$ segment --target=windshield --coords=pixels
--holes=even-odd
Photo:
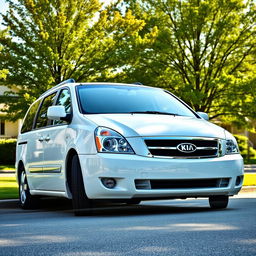
[[[120,85],[109,85],[103,84],[101,85],[81,85],[77,86],[78,97],[80,104],[81,110],[83,114],[100,114],[115,113],[113,114],[122,113],[129,113],[162,114],[178,115],[195,117],[195,114],[187,107],[170,94],[164,91],[164,90],[146,87],[140,87]]]

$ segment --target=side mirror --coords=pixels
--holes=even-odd
[[[48,119],[53,120],[66,120],[67,116],[67,114],[65,110],[65,107],[63,106],[50,106],[47,111],[47,115]]]
[[[209,121],[209,117],[207,113],[203,112],[197,112],[197,113],[199,116],[207,121]]]

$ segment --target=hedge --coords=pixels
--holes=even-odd
[[[242,135],[234,135],[238,143],[239,148],[241,155],[245,158],[247,158],[248,156],[248,138],[246,136]],[[255,158],[256,156],[256,150],[254,149],[250,146],[249,148],[249,158]]]
[[[0,139],[0,164],[13,164],[15,163],[16,145],[17,140],[15,139]]]

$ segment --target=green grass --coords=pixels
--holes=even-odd
[[[18,197],[18,186],[16,182],[16,178],[14,177],[0,177],[0,199],[17,199]]]
[[[0,170],[15,170],[15,166],[13,165],[0,165]]]
[[[14,177],[0,177],[0,200],[3,199],[17,199],[18,197],[18,186],[16,182],[16,178]],[[256,186],[256,173],[246,173],[244,176],[244,181],[243,186]]]
[[[243,186],[256,186],[256,173],[247,173],[244,175],[244,179]]]

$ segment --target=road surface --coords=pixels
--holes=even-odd
[[[137,206],[120,206],[104,207],[95,211],[94,216],[77,217],[73,216],[70,202],[66,200],[44,200],[41,209],[25,211],[18,208],[17,201],[0,201],[0,256],[12,255],[19,256],[27,255],[46,256],[53,255],[64,256],[69,255],[80,256],[118,256],[122,255],[137,256],[143,255],[148,256],[155,255],[182,256],[186,255],[195,256],[205,255],[240,256],[256,256],[256,193],[242,193],[241,195],[230,200],[229,208],[225,210],[210,210],[207,199],[144,202]]]

